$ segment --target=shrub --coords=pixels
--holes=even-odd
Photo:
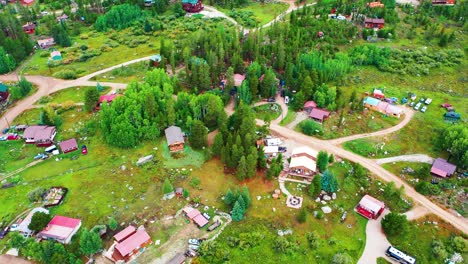
[[[300,128],[303,133],[307,135],[312,135],[321,134],[323,133],[323,129],[321,125],[318,123],[312,120],[305,120],[300,124]]]
[[[27,196],[30,202],[33,202],[42,201],[43,197],[47,190],[46,189],[42,187],[39,187],[29,192]]]
[[[115,218],[110,218],[108,224],[109,228],[114,231],[118,226],[118,224]]]
[[[299,214],[297,216],[297,221],[300,223],[305,223],[307,219],[307,212],[305,208],[302,208],[299,212]]]
[[[80,39],[85,40],[89,38],[90,37],[86,34],[81,34],[80,37]]]
[[[405,235],[408,230],[409,226],[409,223],[407,219],[406,215],[399,214],[397,213],[391,212],[384,217],[381,222],[382,227],[385,233],[389,236],[396,236]]]
[[[67,80],[74,79],[78,78],[76,72],[72,70],[65,69],[60,71],[59,71],[53,74],[54,77]]]
[[[415,190],[424,195],[436,195],[440,193],[441,192],[440,188],[436,185],[434,185],[426,181],[421,181],[415,185]]]
[[[49,52],[47,51],[41,51],[40,53],[40,57],[48,57],[49,56]]]

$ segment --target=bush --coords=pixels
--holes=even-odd
[[[41,51],[40,53],[40,57],[49,57],[49,52],[47,51]]]
[[[318,123],[312,120],[306,120],[302,122],[301,121],[300,128],[301,130],[304,134],[309,135],[314,135],[319,134],[319,135],[323,133],[323,129],[322,126]]]
[[[397,213],[391,212],[384,217],[381,222],[382,227],[385,233],[389,236],[404,236],[407,232],[409,227],[409,223],[407,219],[406,215],[399,214]]]
[[[27,196],[29,201],[32,202],[42,201],[43,197],[43,196],[47,191],[46,189],[42,187],[39,187],[29,192]]]
[[[77,75],[75,71],[71,70],[64,69],[64,70],[59,71],[53,74],[54,77],[67,80],[74,79],[78,78],[77,77]]]
[[[299,212],[299,214],[297,216],[297,221],[300,223],[305,223],[307,219],[307,212],[305,208],[302,208]]]
[[[438,186],[425,181],[421,181],[415,185],[415,190],[420,193],[424,195],[436,195],[440,194],[441,191],[439,187]]]

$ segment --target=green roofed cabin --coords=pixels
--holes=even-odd
[[[204,8],[202,4],[201,0],[182,0],[182,5],[184,10],[188,12],[193,13],[200,12]]]
[[[2,102],[6,100],[8,98],[9,94],[8,86],[2,83],[0,83],[0,102]]]

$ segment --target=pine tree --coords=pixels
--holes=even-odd
[[[4,48],[0,46],[0,74],[3,74],[9,72],[15,68],[15,62],[13,57],[8,55],[7,54]]]
[[[242,156],[239,162],[237,169],[237,178],[242,181],[243,180],[246,178],[247,174],[247,165],[245,156]]]
[[[200,149],[207,146],[208,144],[208,130],[205,126],[204,123],[199,120],[195,120],[192,122],[191,133],[189,138],[191,146],[195,149]]]
[[[329,161],[328,153],[324,151],[320,151],[318,154],[317,159],[317,166],[320,172],[324,172],[326,169],[328,165]]]
[[[227,205],[232,205],[236,200],[236,198],[234,194],[231,190],[232,189],[228,189],[225,196],[224,201]]]
[[[338,183],[336,178],[335,175],[328,170],[327,170],[322,174],[321,181],[321,186],[323,190],[329,193],[331,193],[336,192],[336,191],[338,188]]]
[[[242,191],[241,196],[242,196],[245,203],[247,209],[250,206],[251,202],[251,200],[248,188],[247,186],[244,186]]]
[[[246,202],[244,200],[242,195],[239,195],[237,200],[236,203],[237,201],[242,208],[244,212],[247,208]]]
[[[243,218],[244,211],[242,207],[241,206],[237,200],[235,203],[231,214],[232,220],[237,222],[242,220]]]
[[[297,216],[297,219],[299,223],[305,223],[307,218],[307,212],[305,208],[303,206],[299,212]]]
[[[315,191],[316,193],[315,186],[312,182],[308,187],[308,194],[309,196],[314,198],[315,196]],[[317,176],[314,177],[317,178]]]
[[[163,190],[163,194],[168,194],[172,192],[173,192],[174,189],[171,183],[167,177],[164,181],[162,189]]]
[[[262,169],[266,168],[267,163],[266,162],[266,158],[264,152],[263,147],[261,146],[258,151],[258,158],[257,163],[259,168]]]
[[[85,93],[85,103],[84,107],[85,111],[89,112],[93,111],[99,101],[99,93],[95,87],[91,87],[87,89]]]

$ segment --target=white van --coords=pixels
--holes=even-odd
[[[48,147],[45,149],[45,152],[50,153],[54,151],[54,150],[58,150],[57,149],[56,145],[52,145]]]

